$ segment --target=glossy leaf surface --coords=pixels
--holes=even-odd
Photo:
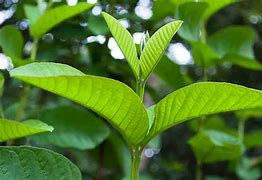
[[[150,130],[149,134],[147,135],[146,140],[147,141],[162,131],[187,120],[194,118],[217,113],[232,111],[251,108],[262,107],[262,92],[257,90],[252,89],[241,86],[228,83],[205,82],[203,83],[197,83],[187,86],[176,91],[163,98],[160,102],[156,104],[155,108],[155,116],[154,123]]]
[[[143,48],[142,54],[140,58],[140,62],[142,74],[142,79],[146,80],[150,74],[154,69],[164,53],[167,47],[175,33],[176,33],[182,24],[182,21],[174,21],[165,25],[155,32],[151,38],[150,38],[146,44],[144,50]]]
[[[81,180],[81,174],[78,168],[71,162],[63,156],[55,152],[45,149],[33,147],[28,147],[22,146],[14,147],[2,146],[0,149],[0,179],[12,179],[27,180],[31,180],[62,179],[70,179]]]
[[[49,132],[53,131],[53,127],[49,126],[46,124],[38,120],[29,120],[21,122],[13,121],[12,120],[0,119],[0,130],[1,128],[0,135],[0,142],[8,140],[22,137],[26,136],[43,132]]]
[[[140,72],[139,68],[139,62],[137,53],[136,48],[131,35],[123,26],[123,25],[118,22],[115,18],[108,14],[104,12],[103,11],[103,16],[109,28],[119,47],[123,53],[131,68],[136,78],[137,77],[138,77]]]
[[[133,90],[121,82],[106,78],[86,75],[79,71],[69,66],[55,63],[33,63],[15,69],[11,71],[11,76],[15,77],[29,83],[74,101],[94,111],[108,120],[113,126],[119,130],[126,140],[129,145],[132,146],[139,144],[147,132],[149,127],[149,123],[146,111],[140,99],[133,91]]]

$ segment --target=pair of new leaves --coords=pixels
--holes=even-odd
[[[152,138],[162,131],[187,120],[205,115],[236,110],[242,109],[262,107],[262,92],[237,85],[226,83],[217,83],[213,82],[205,83],[196,83],[180,89],[168,95],[155,105],[146,109],[140,99],[130,87],[118,81],[107,78],[86,75],[78,70],[66,65],[54,63],[34,63],[14,69],[10,72],[11,76],[15,77],[31,84],[72,100],[96,112],[108,120],[122,134],[130,148],[144,147]],[[175,21],[168,24],[159,29],[148,41],[142,53],[140,60],[138,60],[136,49],[130,34],[111,16],[105,13],[103,14],[112,33],[130,65],[136,77],[146,80],[158,62],[171,39],[182,23],[179,21]]]

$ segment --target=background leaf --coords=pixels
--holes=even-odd
[[[149,124],[147,114],[143,104],[139,98],[129,87],[122,83],[111,79],[94,76],[88,76],[69,66],[55,63],[33,63],[28,65],[22,66],[11,71],[11,76],[15,77],[29,83],[64,97],[66,97],[86,107],[91,109],[107,119],[112,125],[120,131],[129,145],[134,146],[138,145],[144,137],[148,130]]]
[[[196,41],[200,40],[200,31],[202,27],[203,26],[204,26],[203,18],[206,8],[207,10],[208,5],[207,3],[193,2],[189,2],[179,6],[177,11],[176,14],[176,18],[179,19],[183,20],[184,23],[183,24],[178,32],[179,35],[184,39],[188,41]]]
[[[10,25],[6,25],[0,29],[0,46],[2,50],[6,55],[10,56],[21,57],[22,55],[23,42],[23,38],[21,32],[14,26]]]
[[[31,34],[36,38],[40,38],[43,34],[47,32],[52,28],[63,21],[67,19],[83,12],[91,8],[94,5],[86,3],[82,2],[83,3],[78,3],[78,4],[74,6],[62,5],[54,8],[47,11],[39,18],[32,25],[30,31],[31,29]]]
[[[13,179],[28,180],[32,180],[39,179],[37,180],[52,179],[70,179],[81,180],[81,174],[78,168],[71,162],[66,158],[59,154],[49,150],[33,147],[22,147],[24,146],[16,147],[5,147],[1,146],[0,149],[0,179]]]
[[[90,112],[75,108],[75,107],[65,106],[46,110],[42,112],[39,118],[43,121],[53,126],[55,130],[51,133],[45,133],[37,135],[32,136],[32,138],[36,143],[45,144],[51,144],[66,148],[76,148],[81,150],[92,149],[94,148],[108,137],[110,132],[108,127],[98,118],[91,113]]]
[[[190,139],[189,144],[191,145],[195,155],[198,161],[205,163],[209,163],[217,161],[228,160],[236,159],[236,158],[240,157],[243,151],[243,146],[239,140],[235,137],[219,131],[211,130],[204,130],[197,134],[197,135]]]
[[[46,124],[38,120],[29,120],[21,122],[11,121],[13,120],[0,119],[0,130],[1,128],[0,135],[0,142],[8,140],[22,137],[34,134],[43,132],[47,132],[47,131],[51,132],[53,131],[53,127],[49,126]]]
[[[249,58],[253,59],[254,58],[253,47],[254,42],[256,37],[256,35],[253,29],[249,27],[241,26],[231,26],[233,27],[228,27],[220,30],[209,36],[208,41],[209,46],[215,50],[220,57],[222,57],[226,55],[227,54],[235,54],[243,56]]]
[[[262,135],[262,130],[258,130],[254,131],[245,135],[244,140],[245,145],[249,148],[256,147],[262,147],[262,143],[261,139]]]

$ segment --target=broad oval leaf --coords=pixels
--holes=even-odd
[[[23,42],[23,38],[21,33],[16,27],[11,25],[9,25],[2,27],[0,30],[0,46],[2,50],[6,55],[10,56],[19,57],[19,59],[22,55]]]
[[[0,142],[8,140],[22,137],[26,136],[43,132],[51,132],[53,131],[53,127],[49,126],[46,124],[38,120],[28,120],[20,122],[15,121],[11,120],[4,119],[0,119],[0,130],[1,128],[0,135]]]
[[[86,3],[82,2],[83,3],[78,3],[78,4],[74,6],[62,5],[46,11],[44,14],[33,23],[30,29],[31,33],[35,38],[39,38],[45,33],[58,24],[67,19],[83,12],[91,8],[94,5]]]
[[[109,28],[119,47],[123,53],[129,64],[136,78],[140,77],[139,76],[139,72],[140,70],[138,57],[135,44],[134,45],[133,39],[131,35],[123,26],[123,25],[118,22],[115,18],[108,14],[104,12],[102,14]]]
[[[140,62],[142,75],[142,80],[146,80],[150,74],[154,69],[164,53],[169,43],[174,35],[178,30],[182,24],[182,21],[177,20],[179,21],[174,21],[169,23],[165,25],[155,32],[151,38],[150,38],[146,44],[144,49],[143,50],[140,58]]]
[[[10,72],[12,76],[39,87],[72,100],[94,111],[105,118],[115,127],[120,131],[130,146],[135,146],[139,144],[147,132],[149,127],[149,122],[145,108],[138,96],[133,91],[133,90],[124,84],[118,81],[106,78],[94,76],[86,75],[70,66],[56,63],[32,63],[15,69]]]
[[[220,30],[209,36],[208,41],[207,41],[210,47],[215,50],[220,57],[222,57],[226,55],[227,54],[234,54],[241,55],[241,56],[253,59],[254,58],[253,47],[254,42],[256,37],[256,33],[255,32],[252,28],[243,26],[232,26]]]
[[[242,86],[228,83],[210,82],[205,82],[203,83],[197,83],[187,86],[176,91],[170,94],[157,103],[154,109],[155,115],[154,123],[144,141],[147,142],[156,135],[162,131],[167,129],[173,126],[188,120],[194,118],[217,113],[253,108],[262,107],[262,91],[256,90]]]
[[[53,126],[55,130],[51,133],[44,133],[35,135],[31,137],[37,144],[52,144],[60,147],[67,148],[74,148],[82,150],[90,149],[94,148],[106,139],[109,135],[110,131],[106,124],[101,121],[98,117],[94,116],[91,112],[82,110],[75,107],[65,106],[54,108],[52,109],[48,109],[42,112],[39,118],[43,121]]]
[[[8,179],[31,180],[62,179],[68,179],[81,180],[81,174],[79,169],[71,162],[63,156],[55,152],[45,149],[33,147],[19,146],[21,147],[14,147],[2,146],[0,149],[0,179]]]
[[[230,160],[235,159],[241,156],[243,152],[243,145],[239,140],[239,139],[235,137],[220,131],[210,130],[204,130],[199,133],[195,136],[189,140],[189,144],[191,145],[193,150],[196,157],[199,162],[208,163],[217,162],[215,161]]]

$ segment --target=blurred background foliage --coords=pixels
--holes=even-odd
[[[262,0],[245,0],[241,1],[227,0],[203,0],[196,2],[192,0],[97,0],[78,1],[74,0],[49,0],[0,0],[0,51],[11,58],[15,67],[31,62],[30,55],[33,47],[33,39],[30,35],[30,26],[48,8],[52,8],[65,4],[72,6],[80,2],[96,3],[93,8],[66,20],[53,28],[40,38],[35,61],[50,61],[68,64],[88,74],[108,77],[119,80],[134,88],[135,82],[129,67],[107,27],[105,22],[101,15],[101,11],[106,11],[118,19],[133,35],[134,41],[139,45],[143,32],[149,31],[150,36],[161,26],[175,19],[182,19],[184,24],[172,41],[163,57],[150,78],[146,88],[145,102],[147,107],[154,104],[167,94],[179,88],[194,82],[205,81],[224,81],[238,84],[262,90],[262,43],[261,39],[262,31]],[[204,179],[260,179],[262,163],[262,110],[252,110],[205,117],[204,119],[193,120],[170,129],[154,139],[144,151],[141,170],[144,179],[194,179],[196,169],[202,168]],[[80,168],[84,179],[120,179],[129,175],[130,161],[128,149],[119,135],[109,124],[97,115],[63,98],[51,94],[36,88],[31,88],[28,98],[23,98],[26,87],[18,80],[10,79],[7,71],[1,71],[0,81],[1,103],[1,115],[8,119],[21,120],[32,118],[37,118],[53,126],[55,130],[51,133],[43,133],[1,144],[24,145],[31,145],[49,148],[66,156]],[[26,104],[21,111],[21,103]],[[1,55],[0,64],[5,56]],[[202,128],[206,131],[198,131]]]

